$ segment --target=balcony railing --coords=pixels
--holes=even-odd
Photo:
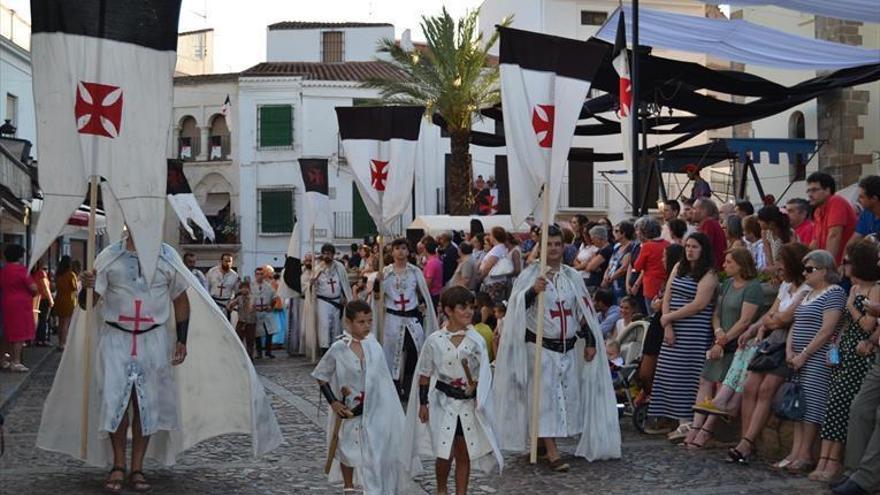
[[[22,163],[4,148],[0,145],[0,184],[6,187],[17,198],[23,200],[30,200],[33,196],[31,171],[28,166]]]
[[[377,234],[373,231],[367,232],[355,232],[353,212],[333,212],[333,235],[335,239],[351,239]],[[398,219],[392,227],[393,234],[402,234],[405,229],[404,223],[402,217],[398,217]]]

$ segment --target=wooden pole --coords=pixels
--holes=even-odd
[[[541,363],[544,326],[544,315],[545,303],[544,292],[538,295],[537,318],[537,324],[535,344],[535,357],[533,371],[532,398],[532,406],[530,422],[530,463],[534,465],[537,461],[537,447],[540,405],[540,396],[542,369]],[[549,213],[550,207],[549,189],[550,185],[550,179],[548,174],[543,193],[543,218],[540,249],[540,267],[539,272],[540,276],[544,276],[547,268],[547,251],[550,217]]]
[[[384,254],[385,236],[380,234],[377,239],[379,252],[379,274],[383,275],[378,281],[380,285],[377,297],[378,310],[377,321],[377,333],[376,337],[379,343],[383,343],[385,310],[384,301],[384,292],[382,289],[382,284],[384,280]]]
[[[91,373],[91,351],[94,293],[93,288],[88,288],[86,292],[84,365],[83,370],[83,390],[81,430],[81,458],[87,458],[88,442],[89,412]],[[99,186],[98,175],[92,175],[90,180],[89,213],[86,268],[87,272],[93,272],[96,254],[96,224],[97,190]]]

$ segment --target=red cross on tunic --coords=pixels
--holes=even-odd
[[[222,280],[219,286],[219,293],[217,297],[220,299],[224,298],[223,297],[224,286]]]
[[[404,299],[404,295],[401,293],[396,301],[392,301],[396,304],[400,306],[400,311],[405,311],[406,309],[406,305],[411,301],[408,299]]]
[[[330,276],[328,276],[328,278],[327,283],[330,284],[332,293],[335,293],[335,289],[336,281]]]
[[[570,309],[565,308],[564,302],[556,301],[557,310],[550,310],[551,318],[559,318],[560,322],[561,335],[563,340],[566,339],[567,329],[567,317],[573,314]]]
[[[363,404],[365,397],[365,391],[361,391],[359,395],[358,395],[353,399],[356,403]]]
[[[136,338],[141,329],[141,323],[156,323],[152,317],[146,316],[141,314],[142,300],[134,300],[135,312],[134,316],[119,315],[117,319],[121,322],[129,322],[133,323],[131,356],[137,356],[137,342]]]

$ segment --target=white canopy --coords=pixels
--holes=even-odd
[[[863,65],[880,63],[880,51],[798,36],[740,20],[713,19],[665,12],[640,7],[639,12],[639,44],[660,48],[707,54],[733,61],[764,66],[803,70],[833,70]],[[615,11],[595,37],[614,44],[616,34],[618,11]],[[631,7],[624,6],[628,41],[631,45]]]
[[[865,22],[880,23],[880,5],[877,0],[705,0],[705,3],[714,4],[728,4],[732,6],[750,6],[771,5],[797,11],[823,16]]]
[[[444,231],[469,231],[471,219],[478,219],[483,223],[484,229],[488,232],[492,227],[499,226],[503,227],[507,232],[528,232],[530,225],[524,224],[517,228],[514,227],[510,215],[474,216],[427,215],[423,215],[415,218],[407,228],[424,230],[426,234],[434,235]]]

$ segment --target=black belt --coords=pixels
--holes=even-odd
[[[105,323],[110,326],[116,329],[129,333],[135,333],[134,331],[126,328],[122,326],[115,322],[106,321]],[[155,324],[151,326],[144,329],[139,329],[136,334],[142,334],[148,332],[164,325],[161,324]]]
[[[317,295],[316,294],[316,298],[326,302],[332,305],[342,312],[343,308],[343,305],[339,302],[338,302],[340,298],[330,298],[325,296]]]
[[[404,311],[394,309],[385,307],[385,309],[388,314],[390,314],[401,317],[421,318],[422,315],[418,308],[414,308],[410,310]]]
[[[463,389],[438,380],[435,384],[435,388],[449,397],[458,400],[468,400],[476,397],[476,393],[469,394]]]
[[[577,336],[566,339],[555,339],[544,337],[542,340],[542,347],[548,350],[559,353],[565,353],[573,349],[577,340]],[[536,334],[530,330],[526,328],[525,341],[527,342],[536,343]]]

